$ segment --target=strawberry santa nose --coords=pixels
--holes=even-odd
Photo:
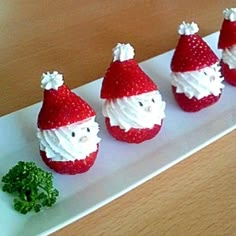
[[[152,106],[147,106],[146,108],[145,106],[145,111],[148,112],[152,112]]]
[[[83,136],[79,139],[80,140],[78,141],[83,143],[88,141],[88,137],[87,136]]]
[[[214,82],[216,79],[216,77],[214,76],[212,76],[209,78],[210,82]]]

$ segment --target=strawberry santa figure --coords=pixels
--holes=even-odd
[[[222,76],[223,74],[225,80],[230,84],[234,86],[236,86],[236,8],[226,8],[223,12],[224,16],[224,20],[221,28],[218,43],[218,48],[223,50],[222,51],[221,68]]]
[[[100,138],[97,136],[99,129],[97,122],[95,120],[95,112],[88,103],[71,91],[64,83],[62,74],[54,71],[53,73],[46,73],[42,75],[41,87],[44,89],[44,98],[42,106],[38,116],[38,123],[37,135],[40,145],[40,154],[44,162],[52,169],[61,174],[70,174],[72,175],[88,171],[94,163],[97,156]]]
[[[101,91],[101,98],[105,100],[103,107],[103,114],[105,117],[105,122],[109,133],[118,140],[130,143],[140,143],[146,140],[152,139],[160,130],[165,114],[164,112],[165,108],[165,103],[162,99],[162,97],[156,85],[142,70],[134,59],[134,48],[129,44],[121,44],[119,42],[113,50],[113,61],[107,71],[103,79]]]
[[[172,89],[175,99],[180,107],[187,112],[196,112],[213,104],[218,101],[224,87],[223,82],[223,78],[220,72],[219,59],[207,44],[197,33],[199,29],[196,23],[187,23],[183,22],[179,28],[180,37],[171,61],[171,79]]]

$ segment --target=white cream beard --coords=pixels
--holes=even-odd
[[[103,106],[103,115],[109,118],[111,126],[118,126],[123,129],[127,132],[132,128],[153,128],[154,124],[161,125],[162,120],[165,116],[164,109],[165,111],[165,102],[163,101],[159,91],[153,91],[151,92],[134,96],[121,98],[119,99],[106,100]]]
[[[37,132],[37,136],[39,140],[40,144],[40,150],[45,151],[48,158],[50,158],[55,161],[71,161],[84,159],[90,154],[97,150],[97,145],[101,139],[97,135],[99,131],[98,123],[95,121],[95,117],[91,118],[91,119],[55,129],[46,130],[42,130],[38,129]]]
[[[222,51],[222,59],[224,63],[228,65],[230,69],[235,69],[236,67],[236,45],[232,46],[231,48],[227,48]]]
[[[209,95],[212,94],[217,97],[221,92],[222,88],[224,88],[223,79],[221,76],[220,70],[220,66],[217,63],[209,67],[204,68],[198,71],[185,72],[183,73],[179,72],[175,73],[173,72],[171,73],[172,79],[171,83],[175,88],[176,86],[176,92],[179,93],[183,93],[189,98],[195,97],[198,99],[200,99]]]

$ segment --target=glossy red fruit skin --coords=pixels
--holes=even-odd
[[[209,45],[197,34],[194,34],[190,35],[181,35],[178,42],[172,58],[170,66],[171,66],[171,71],[174,72],[182,72],[199,70],[212,65],[218,62],[219,62],[219,60],[215,53],[214,53]]]
[[[138,144],[151,139],[155,137],[159,132],[162,126],[162,124],[160,125],[153,125],[155,126],[151,129],[147,128],[141,129],[132,128],[127,132],[125,132],[125,130],[120,128],[119,126],[111,126],[110,124],[110,120],[107,116],[105,119],[105,122],[107,129],[111,136],[120,141],[126,142],[129,143],[133,143]]]
[[[81,121],[85,120],[96,115],[96,114],[92,107],[84,100],[71,91],[66,85],[62,85],[56,90],[53,89],[49,90],[44,90],[44,98],[42,106],[39,113],[38,118],[37,124],[39,128],[43,130],[50,129],[54,129]]]
[[[220,64],[221,68],[221,72],[226,82],[227,81],[230,85],[235,86],[236,86],[236,69],[230,69],[228,65],[228,64],[225,63],[221,60]]]
[[[235,35],[236,29],[236,21],[232,21],[225,19],[224,20],[221,27],[220,32],[218,43],[218,49],[224,49],[232,47],[234,44],[235,46],[236,38],[236,33]]]
[[[196,112],[201,110],[202,109],[212,105],[218,101],[221,95],[215,96],[212,94],[202,98],[203,99],[198,100],[198,99],[194,97],[190,99],[183,93],[177,93],[176,91],[176,87],[174,86],[172,86],[172,91],[176,101],[178,104],[180,108],[186,112]]]
[[[83,160],[67,161],[54,161],[50,158],[47,157],[45,152],[44,151],[40,151],[40,156],[41,154],[42,159],[46,165],[56,172],[60,174],[74,175],[79,174],[86,172],[92,167],[96,160],[99,148],[99,144],[96,151],[92,153],[84,159]]]
[[[153,82],[151,78],[145,73],[134,59],[131,59],[123,62],[117,61],[111,63],[103,79],[102,84],[100,95],[102,99],[111,99],[127,97],[133,96],[149,92],[154,91],[158,89],[157,85]]]

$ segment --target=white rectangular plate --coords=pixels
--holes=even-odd
[[[102,139],[99,153],[96,163],[89,172],[75,176],[67,176],[54,173],[55,185],[60,190],[60,196],[57,203],[51,208],[37,214],[33,213],[25,215],[18,214],[12,207],[12,198],[6,193],[0,192],[0,234],[4,236],[18,236],[47,235],[81,218],[129,191],[189,156],[200,149],[234,129],[236,125],[236,88],[227,84],[219,101],[214,105],[197,113],[186,113],[178,108],[173,98],[171,91],[169,66],[173,50],[140,63],[141,67],[157,84],[167,104],[166,115],[162,129],[156,138],[138,145],[119,142],[110,137],[105,129],[104,122],[101,112],[101,106],[102,102],[99,97],[101,85],[100,79],[73,90],[79,95],[89,102],[97,112],[97,120],[100,124],[100,135]],[[0,128],[1,132],[0,141],[0,178],[13,166],[20,160],[34,161],[38,166],[50,171],[42,162],[38,152],[38,143],[35,136],[37,115],[41,106],[41,102],[34,105],[10,114],[0,118]],[[205,38],[214,51],[220,56],[219,52],[216,48],[218,32]]]

